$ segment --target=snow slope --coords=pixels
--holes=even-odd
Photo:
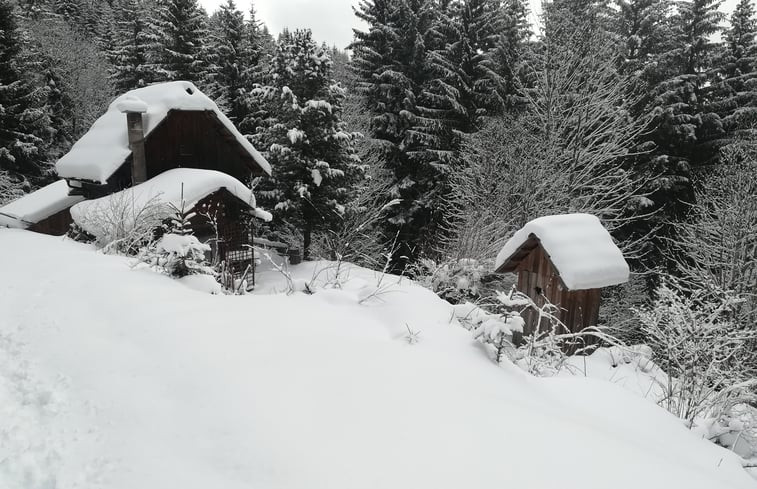
[[[732,453],[699,439],[658,406],[611,383],[580,378],[535,379],[517,369],[494,366],[468,332],[451,321],[451,307],[426,290],[394,278],[373,297],[377,279],[368,271],[351,267],[341,289],[318,289],[314,295],[275,293],[274,274],[261,274],[261,293],[249,296],[208,296],[146,269],[130,269],[128,259],[98,254],[87,246],[20,230],[0,229],[0,488],[111,488],[115,489],[358,488],[614,488],[751,488],[755,485]],[[322,270],[323,264],[305,264],[294,270],[298,283]],[[417,344],[407,342],[408,329],[417,333]],[[317,275],[324,282],[333,269]]]

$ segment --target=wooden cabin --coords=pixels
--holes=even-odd
[[[108,109],[56,164],[57,173],[63,179],[0,208],[0,226],[16,227],[53,235],[66,234],[73,220],[70,209],[77,204],[115,194],[125,189],[141,185],[175,169],[195,169],[221,173],[232,179],[225,183],[235,187],[244,186],[252,177],[271,174],[270,165],[208,97],[189,82],[179,81],[152,85],[131,91],[115,99]],[[224,211],[222,220],[227,229],[237,225],[235,220],[239,213],[230,209],[241,204],[225,200],[229,207]],[[150,188],[165,186],[166,181],[153,182]],[[241,245],[240,240],[230,241],[228,247]],[[176,188],[183,183],[177,180],[170,183]],[[257,209],[244,209],[254,215]]]
[[[628,282],[629,268],[621,252],[599,220],[594,216],[586,214],[566,214],[568,215],[547,216],[531,221],[513,235],[498,255],[495,268],[498,273],[518,273],[517,289],[531,298],[539,308],[548,302],[557,307],[556,317],[573,333],[597,324],[602,288]],[[546,330],[552,326],[544,317],[540,325],[538,311],[527,309],[521,313],[525,321],[524,335]]]

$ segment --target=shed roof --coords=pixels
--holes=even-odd
[[[248,153],[264,172],[271,174],[271,168],[268,162],[236,128],[230,120],[221,112],[216,104],[191,83],[186,81],[175,81],[148,86],[130,91],[116,98],[110,105],[106,113],[96,120],[88,132],[74,144],[70,151],[57,162],[56,167],[59,176],[105,183],[110,176],[120,167],[131,154],[128,141],[127,126],[124,111],[134,111],[143,113],[144,132],[146,137],[164,120],[171,110],[198,111],[211,111],[222,125],[228,130],[243,150]]]
[[[188,168],[179,168],[166,171],[141,184],[97,199],[80,202],[71,208],[71,214],[75,222],[86,231],[93,232],[87,228],[91,220],[86,217],[98,214],[102,210],[111,208],[120,199],[126,199],[136,209],[141,209],[151,201],[172,205],[177,208],[181,208],[183,199],[185,210],[191,210],[196,204],[209,195],[224,189],[254,211],[255,216],[267,221],[271,221],[271,214],[256,207],[256,200],[251,190],[237,179],[220,171]]]
[[[527,256],[528,252],[540,243],[546,252],[566,287],[571,290],[580,290],[604,287],[627,282],[629,277],[629,268],[621,252],[597,217],[587,214],[567,214],[543,217],[530,221],[510,238],[497,256],[495,267],[498,272],[514,271],[520,261]]]
[[[59,180],[38,190],[30,193],[0,208],[0,226],[25,229],[83,200],[85,197],[68,195],[69,188],[65,180]]]

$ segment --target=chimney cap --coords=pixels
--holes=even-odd
[[[133,96],[129,96],[123,98],[117,102],[116,109],[123,113],[146,113],[148,109],[147,103],[137,97]]]

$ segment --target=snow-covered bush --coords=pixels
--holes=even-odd
[[[495,361],[499,364],[507,358],[511,360],[515,358],[515,348],[513,338],[513,333],[523,333],[524,320],[516,311],[505,314],[496,314],[488,312],[482,308],[470,302],[453,305],[454,315],[458,322],[472,332],[474,338],[482,343],[491,347]]]
[[[205,253],[210,251],[210,246],[202,243],[193,235],[183,235],[171,233],[166,233],[139,258],[152,267],[163,271],[172,277],[179,278],[195,274],[206,274],[211,275],[215,272],[207,264]]]
[[[470,302],[453,306],[454,316],[463,326],[472,331],[475,338],[486,345],[497,363],[501,363],[507,359],[531,374],[538,376],[553,376],[566,366],[569,352],[576,354],[594,351],[600,342],[614,346],[619,351],[632,351],[624,346],[622,342],[607,333],[604,328],[591,327],[577,333],[571,333],[558,317],[559,309],[546,300],[543,306],[538,306],[530,297],[513,289],[507,293],[499,292],[496,297],[498,306],[492,304],[485,306],[492,310],[497,309],[497,313],[490,312]],[[540,317],[540,324],[550,324],[547,329],[534,332],[525,331],[525,322],[521,314],[528,309],[535,311]]]
[[[169,206],[173,212],[167,231],[159,240],[142,249],[138,258],[152,267],[162,271],[174,278],[179,278],[197,274],[214,275],[214,271],[209,265],[206,256],[211,250],[210,246],[199,241],[193,233],[190,221],[196,214],[185,210],[185,205],[183,201],[181,207]]]
[[[452,260],[440,263],[430,259],[422,258],[414,269],[413,274],[416,281],[452,304],[458,304],[468,301],[475,301],[481,298],[482,294],[481,280],[488,270],[479,261],[472,259],[466,259]]]
[[[135,254],[142,248],[154,241],[156,229],[160,229],[162,223],[173,215],[170,207],[160,200],[159,196],[152,197],[144,203],[131,191],[123,191],[98,201],[94,201],[81,213],[76,212],[76,206],[72,210],[72,214],[77,225],[93,237],[97,246],[107,253]]]
[[[706,438],[733,451],[745,459],[757,459],[757,409],[746,404],[738,404],[717,416],[697,422],[694,431]]]
[[[661,405],[692,426],[697,419],[718,418],[728,413],[735,406],[754,400],[757,382],[743,362],[752,356],[750,341],[754,341],[757,332],[752,328],[738,327],[733,320],[733,312],[742,301],[738,296],[713,286],[691,291],[686,290],[677,282],[671,279],[661,284],[656,291],[656,298],[651,306],[635,310],[649,344],[656,353],[655,360],[669,375]]]

